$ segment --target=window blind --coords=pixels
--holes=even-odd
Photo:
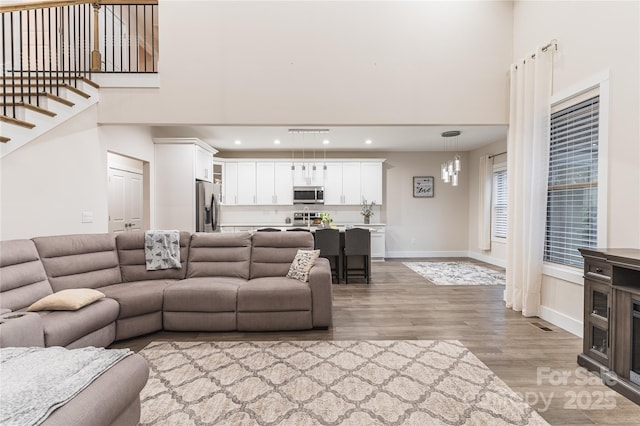
[[[597,205],[599,96],[596,96],[565,108],[552,114],[550,124],[550,146],[545,245],[544,261],[583,268],[583,260],[577,249],[581,247],[595,247],[597,243]]]
[[[492,237],[497,238],[507,238],[507,170],[505,169],[499,170],[493,172],[493,204],[492,227]]]

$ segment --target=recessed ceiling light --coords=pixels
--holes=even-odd
[[[329,144],[330,142],[330,141],[326,139],[321,142],[325,145]]]
[[[236,140],[235,139],[234,144],[239,145],[242,143],[240,140]]]
[[[276,139],[275,141],[274,139],[274,144],[279,145],[280,144],[280,140]]]
[[[369,144],[368,145],[372,143],[373,142],[369,139],[365,141],[365,144]]]

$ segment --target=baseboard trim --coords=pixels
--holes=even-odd
[[[562,313],[548,307],[540,306],[539,314],[540,318],[553,324],[581,338],[583,337],[583,323]]]
[[[487,263],[500,267],[506,268],[506,260],[504,260],[481,254],[476,252],[470,251],[469,251],[467,255],[467,257]]]
[[[446,258],[451,257],[462,258],[467,257],[468,252],[464,251],[387,251],[385,258],[415,258],[438,257],[442,257]]]

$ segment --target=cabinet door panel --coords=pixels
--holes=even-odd
[[[274,197],[275,191],[275,164],[272,162],[264,162],[260,161],[256,163],[256,203],[259,205],[270,205],[275,203]]]
[[[359,162],[346,162],[342,164],[342,188],[344,204],[358,205],[362,203],[361,182],[361,168]]]
[[[343,197],[342,186],[343,182],[342,167],[342,163],[327,163],[327,169],[325,174],[324,197],[325,205],[334,205],[343,204]]]
[[[274,165],[274,186],[275,204],[282,205],[293,205],[293,180],[291,167],[291,163],[287,162],[281,163],[279,162]]]
[[[369,203],[374,202],[378,205],[382,205],[382,163],[378,162],[363,162],[361,165],[361,176],[362,198]]]
[[[228,162],[224,164],[224,169],[223,186],[224,184],[223,203],[226,205],[234,205],[238,204],[238,164],[235,162]]]
[[[256,204],[256,162],[237,162],[238,171],[237,178],[237,186],[238,190],[237,195],[238,205],[249,205]]]

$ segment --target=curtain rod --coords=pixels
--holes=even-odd
[[[506,150],[505,152],[497,153],[498,154],[489,155],[488,158],[492,158],[500,155],[507,154]]]

